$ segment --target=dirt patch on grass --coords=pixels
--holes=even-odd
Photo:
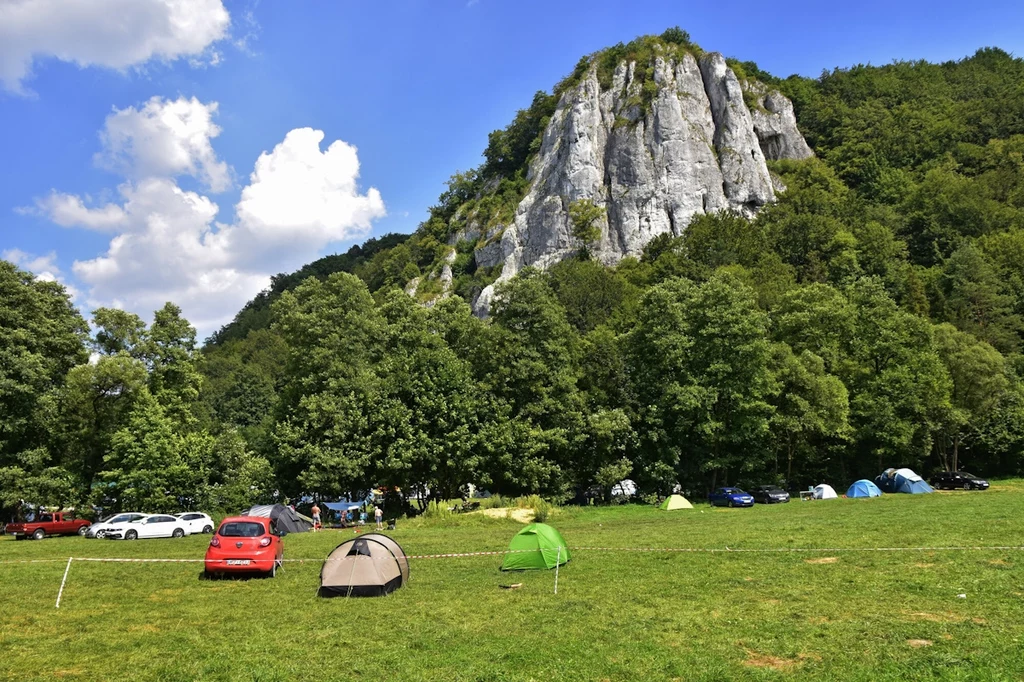
[[[809,564],[831,564],[835,563],[839,561],[838,557],[821,557],[823,558],[810,559],[806,559],[805,562]]]
[[[151,624],[144,624],[137,626],[132,626],[128,628],[128,632],[138,632],[157,633],[161,632],[161,629]]]
[[[907,644],[913,648],[921,648],[931,646],[934,644],[931,640],[919,639],[911,639],[907,640]]]
[[[511,518],[521,523],[526,524],[530,523],[533,519],[534,511],[530,509],[515,508],[510,510],[510,508],[490,508],[471,513],[479,513],[489,517],[501,519],[506,518]]]
[[[790,671],[802,662],[798,659],[789,659],[763,654],[747,649],[745,650],[747,657],[742,663],[748,667],[765,668],[783,672]]]
[[[1012,564],[1002,559],[995,559],[988,562],[990,565],[1001,566],[1011,566]]]

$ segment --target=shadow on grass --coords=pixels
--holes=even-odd
[[[251,580],[259,580],[270,579],[275,576],[269,572],[227,572],[209,573],[205,571],[199,571],[198,578],[199,581],[218,581],[222,580],[239,581],[245,582]]]

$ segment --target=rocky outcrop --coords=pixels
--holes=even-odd
[[[804,159],[812,157],[813,153],[798,129],[792,102],[777,91],[771,91],[761,83],[744,83],[746,91],[755,96],[758,105],[751,109],[753,127],[763,152],[768,160],[793,159]]]
[[[731,209],[750,216],[775,198],[775,189],[765,159],[805,158],[812,153],[797,129],[791,103],[785,97],[758,84],[746,84],[760,104],[751,111],[744,100],[744,87],[719,53],[706,53],[698,59],[688,54],[679,59],[656,58],[652,68],[656,91],[644,90],[642,67],[634,63],[621,63],[615,72],[610,89],[602,89],[595,67],[574,87],[565,92],[543,135],[541,147],[529,170],[530,189],[499,239],[477,248],[477,262],[503,263],[501,282],[527,266],[549,267],[583,247],[572,234],[568,211],[574,201],[587,200],[604,209],[598,243],[589,246],[592,256],[610,265],[629,255],[639,255],[649,241],[660,234],[680,235],[695,215]],[[479,315],[488,311],[494,288],[488,286],[473,305]]]

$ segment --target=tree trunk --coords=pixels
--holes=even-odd
[[[792,472],[795,450],[791,433],[787,435],[787,473],[786,482],[790,487],[792,484]]]

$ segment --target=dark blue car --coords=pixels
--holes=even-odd
[[[754,503],[753,496],[738,488],[728,487],[721,487],[709,495],[708,499],[712,506],[745,507],[753,507]]]

